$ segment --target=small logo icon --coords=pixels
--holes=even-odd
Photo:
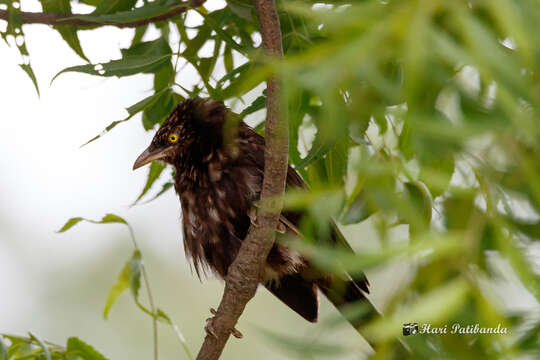
[[[418,323],[406,323],[404,324],[403,325],[403,334],[404,336],[415,335],[418,333]]]

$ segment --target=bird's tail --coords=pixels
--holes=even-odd
[[[366,296],[369,292],[368,287],[369,283],[365,277],[358,279],[354,279],[345,275],[341,277],[333,275],[318,280],[317,285],[319,288],[332,303],[356,329],[361,325],[380,316],[380,312],[375,307]],[[358,311],[349,311],[353,302],[359,306]]]

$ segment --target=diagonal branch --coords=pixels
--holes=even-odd
[[[261,196],[261,205],[258,209],[257,216],[257,227],[251,227],[247,237],[243,242],[236,259],[229,268],[223,296],[215,317],[211,320],[212,329],[215,336],[207,335],[198,355],[197,360],[213,360],[219,358],[228,339],[247,303],[255,294],[264,264],[275,239],[275,233],[283,203],[282,196],[284,192],[288,162],[288,126],[287,119],[280,105],[280,82],[273,77],[267,80],[267,108],[266,131],[265,163],[263,184]],[[255,6],[259,20],[263,47],[267,55],[274,57],[283,57],[281,30],[274,0],[254,0]]]
[[[181,2],[171,7],[171,9],[162,14],[152,17],[129,22],[124,22],[108,21],[104,22],[93,20],[96,16],[92,14],[66,14],[50,13],[22,12],[20,13],[23,24],[67,25],[84,26],[107,25],[122,28],[130,28],[137,27],[169,19],[192,8],[201,6],[206,0],[189,0],[191,1]],[[8,10],[0,10],[0,20],[8,21],[9,17]]]

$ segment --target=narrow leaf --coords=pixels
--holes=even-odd
[[[60,75],[67,72],[79,72],[97,76],[111,77],[114,76],[121,77],[133,75],[153,70],[167,63],[167,61],[171,56],[171,54],[166,54],[164,55],[140,56],[131,56],[117,60],[113,60],[107,63],[101,64],[92,64],[75,66],[64,69],[54,76],[51,83]]]
[[[100,24],[115,23],[127,23],[150,19],[177,9],[187,7],[187,5],[174,0],[168,0],[164,2],[160,1],[150,2],[142,7],[131,10],[117,12],[113,14],[89,15],[74,16],[64,19],[77,19],[95,22]]]
[[[3,338],[4,337],[0,336],[0,360],[9,360],[8,357],[8,349],[4,342],[3,343]]]
[[[262,95],[257,98],[246,108],[241,112],[240,117],[243,118],[246,116],[251,114],[264,108],[265,108],[266,104],[266,96]]]
[[[135,250],[133,255],[128,264],[129,266],[129,278],[130,288],[133,295],[137,302],[138,297],[138,293],[140,288],[140,282],[142,262],[141,254],[139,250]]]
[[[109,213],[110,214],[106,214],[99,223],[104,223],[102,224],[109,223],[120,223],[127,224],[126,220],[117,215]]]
[[[158,101],[161,96],[165,93],[168,88],[162,90],[155,93],[151,95],[131,106],[126,109],[129,115],[125,119],[119,120],[114,121],[107,126],[102,132],[84,143],[81,147],[85,146],[94,141],[98,139],[110,131],[114,128],[119,124],[127,121],[131,119],[135,115],[139,112],[151,106]]]
[[[135,6],[136,0],[101,0],[97,6],[93,14],[109,14],[129,10],[134,6]]]
[[[90,345],[76,337],[70,337],[67,342],[67,352],[71,354],[79,356],[85,360],[109,360],[101,354]]]
[[[56,231],[59,233],[62,233],[68,230],[80,222],[84,220],[82,217],[73,217],[75,218],[70,218],[63,226],[60,230]]]
[[[35,341],[39,344],[43,351],[43,354],[46,360],[51,360],[51,356],[50,352],[48,348],[45,344],[40,338],[29,332],[30,339],[34,340]]]
[[[30,64],[20,64],[19,66],[25,71],[32,81],[37,93],[39,97],[40,95],[40,93],[38,83],[33,70]]]
[[[138,202],[150,189],[155,182],[160,176],[163,171],[166,167],[166,164],[162,162],[157,161],[153,161],[150,166],[147,178],[146,183],[142,191],[135,201],[133,202],[132,206],[138,203]]]
[[[82,58],[87,61],[88,61],[82,49],[77,33],[76,27],[69,25],[59,25],[54,27],[58,31],[62,37],[71,48]],[[44,12],[56,13],[65,14],[71,14],[71,6],[69,0],[40,0]]]
[[[170,182],[168,182],[163,185],[161,190],[153,197],[145,202],[143,203],[145,204],[155,200],[166,192],[173,187],[174,183]]]
[[[115,283],[109,291],[105,306],[103,315],[106,320],[111,308],[118,298],[123,292],[129,288],[129,262],[127,262],[120,273]]]

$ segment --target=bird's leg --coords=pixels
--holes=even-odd
[[[214,337],[214,338],[218,338],[214,330],[212,323],[217,313],[215,309],[211,308],[210,307],[210,311],[213,316],[209,318],[206,319],[206,321],[205,330],[207,334]],[[239,339],[243,338],[243,334],[235,328],[231,329],[231,333],[234,337]]]
[[[248,215],[250,219],[251,223],[254,227],[258,227],[258,224],[256,223],[257,219],[257,210],[255,206],[249,210]]]

